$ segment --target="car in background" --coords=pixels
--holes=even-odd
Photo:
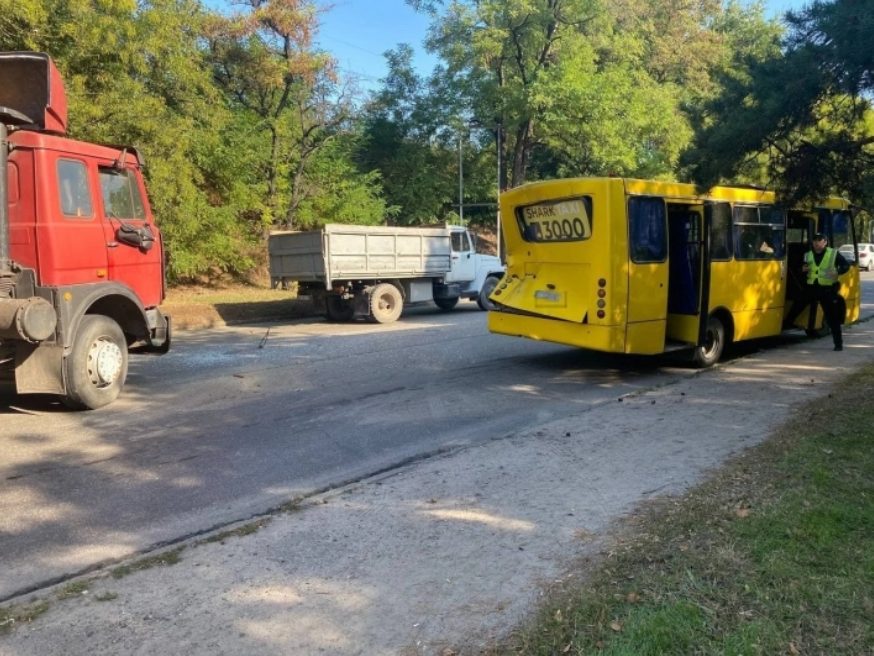
[[[859,259],[858,264],[859,268],[870,272],[874,266],[874,244],[868,243],[858,243],[858,249]],[[852,244],[845,244],[837,250],[849,263],[855,261],[855,258]]]

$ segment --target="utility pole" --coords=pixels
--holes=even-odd
[[[459,160],[459,216],[460,224],[464,226],[463,203],[463,165],[462,146],[463,132],[459,134],[458,144]]]
[[[503,262],[501,255],[501,209],[500,205],[501,185],[502,156],[501,141],[501,134],[500,123],[496,127],[497,163],[497,198],[496,243],[496,249],[499,260]]]

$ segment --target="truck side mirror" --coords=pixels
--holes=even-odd
[[[148,225],[138,227],[130,224],[122,223],[116,232],[116,237],[119,242],[136,247],[144,253],[148,252],[153,247],[155,239],[154,235]]]

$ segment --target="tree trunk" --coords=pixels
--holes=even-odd
[[[516,132],[516,138],[514,146],[512,170],[511,186],[515,187],[524,183],[526,179],[528,162],[530,151],[530,145],[533,132],[534,119],[528,118],[519,126]]]

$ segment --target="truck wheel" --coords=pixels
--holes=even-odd
[[[459,297],[444,297],[440,298],[435,298],[434,301],[439,308],[444,311],[449,311],[453,309],[457,304],[459,300]]]
[[[698,368],[706,368],[712,366],[718,362],[724,349],[725,343],[725,327],[720,319],[713,316],[709,318],[706,333],[705,343],[701,346],[697,346],[694,351],[693,358],[694,366]]]
[[[481,310],[488,311],[495,311],[496,305],[488,298],[492,293],[499,282],[500,278],[496,276],[488,276],[485,280],[482,288],[477,299],[477,303]]]
[[[354,305],[349,301],[335,294],[329,294],[326,298],[326,315],[329,320],[336,322],[348,322],[354,317]]]
[[[401,294],[397,287],[389,283],[379,283],[372,291],[370,297],[370,318],[373,322],[380,323],[390,323],[395,321],[400,317],[403,307],[403,299]]]
[[[128,368],[128,356],[127,343],[121,329],[115,321],[103,315],[85,315],[81,321],[78,332],[74,337],[71,354],[64,360],[64,374],[67,386],[67,394],[63,399],[64,403],[73,409],[95,409],[111,403],[118,397],[124,384]]]

